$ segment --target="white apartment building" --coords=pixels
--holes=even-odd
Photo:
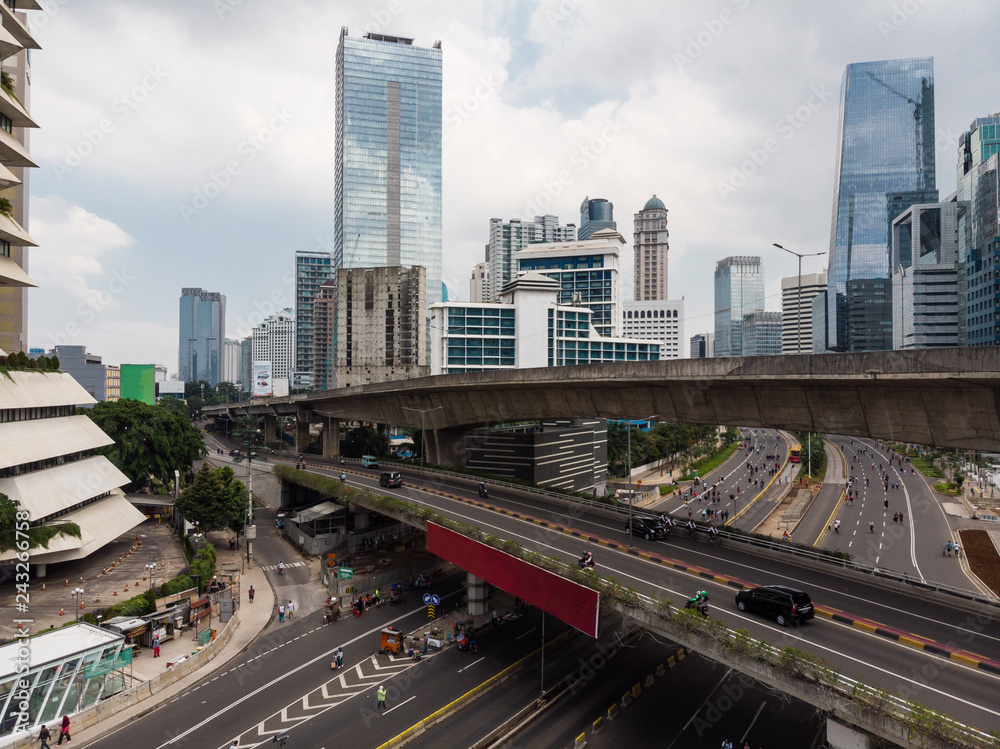
[[[272,376],[274,380],[289,379],[294,370],[295,358],[295,318],[292,308],[287,308],[280,312],[267,318],[252,330],[252,361],[270,361],[272,365]]]
[[[497,217],[490,220],[489,241],[486,250],[489,267],[489,295],[484,301],[497,302],[503,287],[517,276],[516,253],[535,243],[575,240],[577,236],[576,226],[572,224],[560,225],[558,217],[550,215],[534,217],[534,221],[523,221],[517,218],[506,221]]]
[[[801,353],[806,354],[813,353],[813,321],[812,304],[814,297],[827,290],[827,273],[802,274],[801,281],[801,296],[799,292],[799,275],[781,278],[782,309],[781,314],[781,354]]]
[[[490,267],[489,262],[482,262],[474,266],[470,281],[470,302],[477,303],[482,303],[488,301],[489,297],[489,289]]]
[[[627,300],[623,302],[623,336],[627,338],[661,340],[662,344],[660,348],[661,359],[676,359],[683,358],[684,334],[683,317],[684,303],[683,299],[679,301],[661,300],[635,301]]]

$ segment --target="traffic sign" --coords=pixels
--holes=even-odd
[[[440,604],[440,599],[438,595],[435,594],[430,596],[430,602],[435,606],[436,606]]]
[[[431,602],[431,595],[430,593],[427,593],[423,594],[422,600],[424,604],[430,604]]]
[[[340,579],[353,580],[353,568],[345,567],[339,567],[338,570],[338,578]]]

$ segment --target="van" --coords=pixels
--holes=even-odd
[[[369,468],[377,468],[379,464],[376,456],[368,455],[363,455],[361,459],[361,463],[362,467]]]
[[[402,487],[401,473],[394,471],[380,473],[379,485],[383,487],[392,488]]]

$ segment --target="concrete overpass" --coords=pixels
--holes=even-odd
[[[300,438],[308,439],[307,423],[326,422],[324,454],[335,455],[338,448],[337,421],[367,421],[420,428],[423,410],[430,462],[461,464],[464,458],[464,433],[471,428],[546,418],[639,418],[655,415],[662,421],[775,428],[849,435],[965,449],[1000,451],[1000,347],[954,348],[848,354],[793,355],[603,364],[444,375],[259,400],[253,404],[254,414],[263,414],[269,432],[275,416],[297,416]],[[225,419],[247,412],[247,403],[204,407],[205,416]]]

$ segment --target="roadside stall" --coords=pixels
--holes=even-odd
[[[329,623],[338,620],[340,617],[340,606],[339,599],[335,597],[330,597],[325,604],[325,610],[324,623]]]
[[[380,652],[385,653],[398,654],[403,651],[404,634],[401,631],[393,627],[389,626],[381,630],[381,641]]]
[[[125,638],[125,644],[123,649],[132,649],[134,657],[139,657],[141,646],[151,647],[152,639],[148,622],[140,618],[124,616],[118,616],[103,622],[103,626],[112,631],[122,634]]]

